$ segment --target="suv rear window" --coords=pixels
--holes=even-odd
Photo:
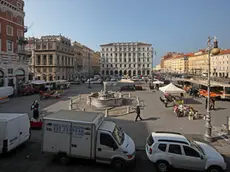
[[[151,134],[150,134],[147,139],[147,143],[149,146],[153,145],[154,141]]]

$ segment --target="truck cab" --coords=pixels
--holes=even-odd
[[[96,142],[97,142],[96,151],[96,161],[99,162],[104,163],[108,163],[108,164],[112,163],[113,166],[125,166],[131,164],[132,164],[135,159],[135,145],[133,140],[126,134],[122,131],[122,129],[117,126],[114,122],[110,121],[103,121],[98,130]]]

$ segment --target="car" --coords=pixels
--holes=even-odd
[[[147,137],[146,142],[146,154],[149,160],[153,162],[156,166],[159,172],[168,172],[170,167],[182,169],[191,170],[211,172],[222,172],[226,170],[226,164],[224,159],[220,153],[216,149],[209,145],[205,143],[196,141],[189,141],[186,137],[179,133],[160,131],[156,131],[158,132],[153,132]]]
[[[122,87],[121,86],[120,91],[135,91],[135,87],[132,85],[127,85]]]

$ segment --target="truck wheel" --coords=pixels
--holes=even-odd
[[[117,171],[124,171],[126,166],[125,162],[123,161],[125,160],[118,159],[114,159],[112,162],[112,167]]]
[[[66,165],[68,164],[70,160],[69,157],[63,154],[61,155],[59,155],[59,160],[61,164]]]

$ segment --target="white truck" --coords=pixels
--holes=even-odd
[[[111,164],[116,168],[124,168],[134,163],[135,157],[135,145],[133,140],[117,126],[114,122],[110,121],[104,121],[104,113],[93,112],[89,112],[66,110],[61,110],[43,118],[43,128],[42,145],[42,149],[43,153],[52,153],[58,155],[59,159],[62,164],[67,164],[70,157],[84,158],[94,160],[97,162]]]
[[[2,153],[6,153],[17,147],[27,141],[30,137],[30,123],[29,119],[28,114],[24,113],[0,113],[0,154]]]

